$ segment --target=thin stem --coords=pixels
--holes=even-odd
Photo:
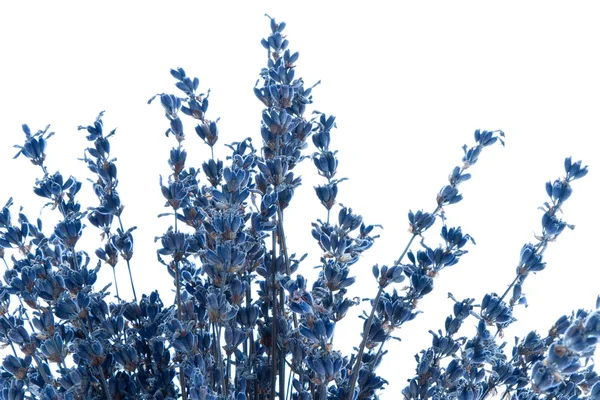
[[[126,259],[126,262],[130,279],[130,281],[134,298],[134,300],[137,304],[137,298],[134,284],[131,271],[130,261]],[[125,231],[123,225],[120,215],[117,215],[118,219],[120,226],[120,227],[123,232]],[[175,218],[175,228],[176,230],[177,222],[177,218]]]
[[[9,339],[11,338],[8,338],[10,346],[11,346],[13,353],[15,357],[18,357],[18,355],[14,346],[12,340]]]
[[[279,357],[279,399],[281,400],[285,400],[285,393],[286,389],[285,382],[285,351],[283,348]],[[283,297],[283,292],[281,292],[281,296]]]
[[[283,221],[283,214],[282,210],[278,208],[277,213],[277,228],[279,240],[279,246],[283,253],[286,269],[286,273],[288,277],[291,277],[291,269],[285,235]],[[279,371],[280,380],[279,387],[279,396],[280,400],[285,400],[285,352],[283,352],[280,362]],[[292,316],[297,339],[299,337],[298,330],[298,320],[296,314],[292,312]],[[285,296],[282,289],[280,292],[280,306],[281,310],[284,310],[285,304]]]
[[[321,400],[327,400],[326,391],[326,387],[327,387],[326,383],[322,383],[319,385],[320,399]]]
[[[367,321],[364,331],[363,336],[355,364],[353,369],[351,382],[348,394],[348,400],[352,400],[355,386],[360,368],[364,351],[374,316],[376,308],[384,289],[381,285],[373,301],[371,312]]]
[[[101,383],[103,391],[105,395],[108,400],[112,400],[112,398],[109,389],[107,385],[105,376],[101,366],[98,367],[101,377]]]
[[[520,277],[522,275],[517,275],[510,284],[502,295],[499,300],[501,303],[503,299],[504,299],[511,289],[516,283]]]
[[[227,394],[227,388],[226,390],[228,380],[225,376],[223,372],[223,359],[221,351],[220,346],[217,346],[218,354],[217,358],[219,362],[220,369],[222,382],[222,386],[224,391],[225,397]],[[220,297],[223,297],[228,276],[229,272],[226,270],[224,276],[221,282]],[[220,340],[222,331],[222,322],[220,319],[218,322],[218,331],[217,335],[219,339],[220,344]]]
[[[27,320],[30,327],[33,333],[35,329],[28,314],[27,310],[24,306],[24,305],[20,296],[17,296],[18,299],[20,304],[19,313],[20,311],[20,318],[23,320]],[[26,318],[21,317],[24,315]],[[37,309],[39,310],[39,306]]]
[[[182,317],[181,296],[181,282],[179,262],[178,260],[174,260],[176,275],[176,292],[177,312],[178,318],[181,322]],[[186,384],[185,380],[185,376],[183,366],[183,362],[181,366],[180,365],[179,378],[181,387],[182,399],[187,400]],[[174,229],[177,233],[177,214],[174,209]],[[131,281],[132,287],[133,289],[133,281]],[[135,289],[134,291],[134,298],[135,296]],[[131,278],[131,272],[130,274],[130,280]],[[128,265],[129,268],[129,262]]]
[[[255,354],[254,345],[254,334],[253,336],[254,331],[250,330],[247,335],[248,344],[245,340],[244,344],[246,347],[248,358],[248,362],[251,362],[252,358],[251,357]],[[250,280],[248,280],[248,284],[246,288],[246,307],[250,307],[252,302],[251,293]],[[249,396],[250,392],[252,395],[248,397],[252,400],[256,399],[256,380],[253,380],[253,386],[254,390],[252,392],[250,389],[250,385],[247,385],[246,392]]]
[[[217,336],[216,325],[214,322],[211,322],[212,329],[213,343],[213,347],[215,362],[219,362],[219,358],[218,355],[220,354],[219,345],[220,340],[217,340]],[[216,390],[216,380],[213,374],[213,389]]]
[[[398,259],[395,261],[394,265],[399,265],[404,257],[408,251],[417,234],[413,233],[413,234],[405,248]]]
[[[176,275],[176,294],[177,312],[178,318],[180,321],[182,317],[181,302],[181,291],[180,274],[179,261],[174,260]]]
[[[179,377],[181,389],[182,398],[183,400],[187,400],[186,384],[185,380],[185,376],[183,366],[183,362],[181,366],[180,365]],[[181,320],[181,304],[179,298],[180,300],[179,270],[178,263],[176,263],[177,279],[177,294],[178,302],[177,300],[178,306],[178,319]]]
[[[71,249],[71,256],[73,260],[73,264],[74,268],[75,271],[79,271],[80,268],[79,267],[77,257],[77,255],[74,244]]]
[[[522,275],[517,274],[515,278],[507,288],[500,298],[499,301],[501,302],[506,296],[509,292],[514,286]],[[547,247],[547,241],[542,243],[537,244],[542,246],[538,248],[540,250],[538,254],[542,255]]]
[[[134,298],[134,301],[137,302],[137,298],[134,284],[131,271],[130,262],[129,260],[126,260],[126,262],[130,279],[130,281]]]
[[[222,325],[221,321],[219,321],[218,326],[218,333],[219,345],[216,347],[218,352],[217,357],[219,363],[219,367],[221,376],[221,382],[223,393],[224,396],[227,397],[227,380],[224,373],[223,358],[221,351],[220,345],[221,335],[221,331]]]
[[[396,259],[395,265],[399,265],[404,257],[408,251],[413,241],[417,235],[413,234],[407,245],[402,253],[398,259],[397,261]],[[386,342],[388,334],[387,336],[386,334],[386,340],[382,341],[380,345],[376,356],[375,359],[380,355],[383,349],[383,347]],[[374,304],[372,309],[371,316],[373,315],[373,311],[374,311],[377,304]],[[363,341],[361,343],[361,348],[364,348],[363,343],[367,343],[363,337]],[[368,329],[370,330],[370,322],[369,325]],[[371,368],[370,367],[371,371],[373,370],[372,366]],[[366,336],[367,332],[365,332]],[[371,364],[374,365],[375,363]]]
[[[116,276],[116,268],[114,267],[112,267],[113,273],[113,278],[115,286],[116,294],[117,299],[120,304],[121,301],[119,294],[118,285],[118,284]]]
[[[293,376],[293,370],[290,368],[288,379],[288,384],[286,396],[287,399],[290,399],[291,397],[292,380]]]
[[[214,352],[214,356],[215,360],[219,365],[219,369],[221,377],[221,385],[224,396],[226,397],[225,388],[226,385],[225,380],[222,354],[220,348],[221,335],[220,330],[220,326],[221,324],[219,320],[219,328],[216,323],[212,323],[213,332]],[[215,389],[216,387],[216,380],[214,380]]]
[[[374,360],[377,360],[382,352],[385,342],[386,344],[388,334],[387,336],[386,334],[386,340],[383,340],[380,345],[375,357],[374,356]],[[376,366],[376,361],[370,364],[370,371],[372,372],[374,369],[375,364]]]
[[[226,397],[228,394],[228,386],[229,378],[231,374],[231,355],[229,354],[227,354],[227,375],[225,381],[225,389],[224,393]],[[236,373],[237,375],[237,370]]]
[[[283,252],[286,268],[286,272],[289,277],[291,277],[291,269],[290,262],[284,229],[283,220],[283,212],[279,209],[277,210],[278,226],[277,228],[279,233],[278,232],[279,237],[280,247]],[[295,313],[293,313],[293,317],[294,327],[297,331],[298,327],[298,322],[297,317]]]
[[[276,395],[275,385],[276,387],[277,355],[277,337],[278,333],[277,331],[278,313],[277,293],[275,284],[276,282],[276,232],[272,232],[272,272],[271,276],[272,292],[272,327],[271,350],[271,394],[270,399],[274,400]]]

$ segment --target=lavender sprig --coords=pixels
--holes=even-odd
[[[115,268],[118,262],[119,256],[126,261],[134,300],[137,302],[137,297],[131,269],[130,261],[133,255],[133,237],[130,233],[136,229],[136,226],[125,231],[121,217],[124,206],[117,191],[118,180],[117,175],[116,159],[110,159],[110,143],[108,139],[115,135],[116,129],[112,130],[108,135],[104,136],[104,129],[102,119],[104,111],[100,112],[93,125],[85,126],[79,126],[77,130],[84,130],[88,132],[87,140],[93,143],[94,147],[87,148],[83,161],[87,164],[89,170],[97,175],[97,180],[93,182],[94,191],[100,202],[100,206],[89,210],[88,220],[93,225],[102,230],[102,236],[107,238],[104,248],[99,248],[95,252],[99,259],[111,266],[113,271],[113,280],[118,301],[121,301],[118,290]],[[119,226],[115,234],[111,232],[112,222],[114,217],[118,218]]]
[[[545,269],[546,264],[543,260],[543,253],[548,244],[553,241],[563,232],[565,227],[573,227],[555,216],[572,193],[571,182],[587,175],[587,167],[581,167],[581,161],[574,163],[569,157],[565,161],[566,177],[545,184],[550,201],[540,208],[545,212],[542,221],[542,234],[536,237],[539,243],[523,245],[516,270],[516,277],[501,296],[491,292],[484,296],[478,313],[472,312],[472,305],[468,313],[457,313],[455,304],[455,319],[451,315],[446,321],[446,335],[441,339],[450,343],[466,317],[473,315],[479,319],[476,336],[462,343],[460,356],[456,355],[458,347],[452,353],[444,354],[435,343],[441,340],[434,334],[434,346],[421,354],[433,354],[426,362],[418,357],[417,375],[403,391],[405,398],[414,399],[432,396],[456,395],[470,397],[485,398],[501,385],[506,387],[505,395],[513,391],[524,391],[529,382],[530,373],[533,392],[552,391],[562,380],[555,377],[560,376],[568,377],[580,369],[579,358],[591,356],[595,348],[596,338],[586,342],[588,337],[595,337],[595,316],[590,318],[587,328],[581,329],[588,314],[581,311],[576,323],[564,317],[563,322],[552,329],[550,334],[544,341],[532,331],[521,344],[515,343],[512,360],[508,360],[502,350],[505,344],[497,344],[495,338],[503,336],[502,331],[515,321],[513,314],[515,305],[526,303],[522,288],[527,277]],[[574,324],[569,334],[583,338],[583,344],[576,348],[560,347],[565,340],[561,338],[558,345],[552,343],[569,329],[569,323]],[[562,395],[578,394],[576,385],[568,388],[561,388]],[[450,363],[444,368],[439,367],[440,359],[452,356]],[[487,326],[495,326],[497,331],[494,336],[488,331]],[[513,293],[508,303],[504,301],[511,288]],[[486,364],[492,367],[491,373],[485,369]],[[542,363],[545,353],[547,361]],[[462,301],[472,303],[473,299]]]
[[[443,207],[449,205],[457,203],[463,199],[458,190],[458,184],[470,179],[471,174],[464,172],[477,162],[482,150],[498,141],[504,145],[502,131],[484,131],[476,130],[474,134],[476,145],[470,148],[463,146],[464,153],[462,167],[455,167],[449,177],[449,184],[443,187],[437,195],[437,206],[431,214],[420,211],[416,213],[409,212],[410,231],[412,235],[403,252],[391,268],[383,267],[381,275],[377,267],[373,271],[379,286],[378,292],[372,302],[371,311],[364,325],[363,337],[356,356],[348,393],[348,400],[352,400],[354,393],[354,388],[359,376],[364,351],[370,336],[381,338],[377,341],[385,342],[389,334],[384,332],[380,321],[374,320],[376,311],[385,288],[388,284],[402,281],[406,275],[410,280],[410,291],[403,300],[409,309],[413,309],[416,305],[416,301],[433,290],[433,277],[441,268],[455,264],[464,251],[460,250],[469,239],[469,235],[463,236],[460,228],[448,230],[445,225],[442,234],[448,246],[446,249],[439,249],[435,251],[426,247],[427,251],[420,254],[418,266],[414,256],[410,256],[413,265],[403,266],[401,262],[416,237],[420,236],[432,226],[438,216],[445,220]],[[379,328],[377,333],[370,332],[374,325]]]

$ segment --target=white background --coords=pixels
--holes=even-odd
[[[159,103],[148,106],[145,102],[157,92],[177,93],[168,69],[181,66],[192,76],[199,76],[202,90],[212,89],[208,118],[221,117],[218,156],[227,155],[222,145],[251,136],[258,147],[261,104],[251,91],[267,58],[259,40],[269,34],[265,12],[285,23],[292,50],[301,51],[296,76],[303,76],[307,85],[323,80],[314,91],[314,108],[337,116],[338,129],[332,134],[332,148],[339,149],[339,174],[351,180],[340,185],[339,201],[362,214],[368,223],[384,225],[381,238],[352,270],[358,281],[349,295],[367,297],[377,292],[370,266],[394,262],[407,240],[407,210],[434,209],[435,197],[452,168],[460,163],[463,143],[472,146],[474,129],[504,129],[508,145],[487,148],[472,171],[473,178],[462,187],[464,201],[446,209],[449,225],[460,225],[478,241],[461,262],[438,277],[435,290],[418,305],[425,313],[396,333],[403,339],[385,346],[390,352],[379,373],[391,382],[383,398],[396,399],[416,366],[412,355],[430,344],[429,329],[440,329],[453,304],[446,297],[451,290],[457,298],[475,297],[479,302],[485,292],[502,292],[513,278],[521,247],[540,231],[541,211],[535,209],[546,200],[544,182],[563,175],[563,159],[570,155],[590,165],[590,175],[574,184],[574,194],[564,208],[566,220],[578,226],[565,234],[546,251],[547,269],[525,282],[530,307],[516,309],[517,323],[505,332],[508,342],[536,327],[544,334],[558,317],[579,307],[592,308],[599,290],[597,244],[600,148],[598,144],[600,76],[598,10],[593,3],[523,2],[484,3],[478,2],[224,2],[212,6],[198,2],[106,2],[12,3],[0,4],[0,168],[0,206],[11,196],[34,221],[44,201],[31,195],[31,187],[41,171],[23,159],[11,160],[24,138],[19,125],[27,122],[34,132],[50,123],[57,134],[49,140],[47,166],[83,180],[92,176],[79,160],[87,143],[76,125],[90,125],[100,110],[106,110],[105,127],[118,127],[111,151],[118,160],[121,199],[126,206],[123,216],[126,227],[137,225],[133,271],[138,295],[158,287],[166,302],[172,298],[171,278],[156,261],[154,237],[162,234],[170,221],[155,218],[164,210],[157,176],[168,176],[167,154],[176,141],[163,135],[168,126]],[[321,253],[310,235],[310,222],[326,216],[311,187],[324,182],[308,160],[300,171],[305,181],[285,215],[290,251],[310,254],[301,271],[310,277]],[[358,308],[337,327],[338,348],[347,352],[359,343]],[[187,124],[188,165],[200,166],[210,152]],[[125,265],[118,265],[121,296],[131,298]],[[85,230],[90,254],[97,244],[98,233],[91,225]],[[81,196],[84,207],[97,205],[88,183]],[[46,208],[46,234],[52,228],[56,215]],[[438,225],[426,239],[430,246],[437,244]],[[100,281],[110,281],[111,270],[105,266]]]

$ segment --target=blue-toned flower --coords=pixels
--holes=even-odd
[[[437,196],[437,202],[439,206],[449,205],[450,204],[454,204],[462,200],[462,195],[458,193],[458,189],[450,185],[447,185],[442,188]]]
[[[218,118],[216,121],[204,121],[196,126],[195,130],[197,134],[205,143],[211,147],[218,141],[218,128],[217,124],[219,120]]]
[[[571,157],[567,157],[564,162],[564,167],[567,174],[566,180],[570,181],[579,179],[587,175],[588,171],[588,166],[582,167],[582,161],[580,160],[573,163]]]
[[[55,334],[43,342],[40,346],[40,350],[47,360],[51,362],[58,363],[63,363],[65,359],[68,354],[68,350],[59,334],[55,333]]]
[[[54,229],[54,233],[56,237],[62,241],[68,248],[73,248],[80,238],[82,233],[83,226],[80,216],[74,216],[65,219],[65,220],[58,223]]]
[[[331,209],[336,202],[336,198],[338,191],[337,183],[330,183],[320,186],[316,186],[315,189],[317,196],[321,202],[321,203],[327,210],[331,210]]]
[[[513,320],[512,313],[512,309],[503,301],[499,297],[495,295],[486,294],[483,299],[481,305],[481,315],[487,322],[492,323],[496,323],[503,324],[511,322]]]
[[[420,235],[432,226],[435,222],[436,216],[419,210],[415,213],[409,210],[408,218],[410,227],[409,232]]]
[[[119,252],[122,257],[126,260],[130,260],[133,256],[133,237],[131,232],[138,228],[137,227],[133,227],[124,232],[121,228],[117,228],[117,233],[111,237],[111,241],[114,246]]]
[[[29,126],[23,123],[22,129],[26,136],[26,140],[23,146],[14,145],[21,150],[13,157],[16,158],[22,154],[30,160],[35,165],[43,165],[46,156],[45,151],[47,143],[47,139],[55,133],[53,132],[48,133],[49,125],[43,130],[40,130],[32,135]]]
[[[21,380],[25,378],[29,367],[32,361],[32,357],[27,355],[24,359],[8,354],[4,359],[2,363],[3,368],[17,379]]]
[[[553,182],[546,182],[546,191],[548,195],[552,200],[556,204],[561,204],[565,201],[570,197],[572,193],[572,189],[568,181],[558,179]]]

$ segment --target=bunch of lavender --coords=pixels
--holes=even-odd
[[[340,181],[337,156],[330,144],[336,118],[319,112],[306,113],[312,102],[312,90],[294,73],[299,54],[291,51],[283,33],[285,25],[270,18],[271,33],[262,42],[268,61],[253,92],[263,105],[260,148],[249,138],[226,145],[232,154],[224,160],[215,158],[214,146],[219,142],[218,119],[209,119],[209,93],[200,93],[198,78],[190,78],[181,67],[170,71],[181,94],[157,94],[169,124],[165,134],[177,141],[169,154],[170,174],[159,182],[168,212],[159,214],[173,223],[156,241],[158,259],[172,277],[176,295],[173,306],[164,305],[157,291],[137,299],[131,269],[134,228],[124,229],[115,158],[110,157],[110,133],[105,134],[101,113],[93,124],[85,127],[90,144],[82,159],[95,177],[92,183],[100,204],[83,210],[76,197],[82,185],[77,179],[48,171],[45,163],[48,128],[34,133],[24,124],[25,144],[18,151],[43,171],[33,190],[62,218],[50,233],[44,233],[41,219],[32,224],[21,211],[14,223],[11,198],[0,213],[0,255],[6,268],[0,295],[0,341],[11,349],[2,362],[1,399],[167,399],[337,400],[376,399],[387,381],[376,373],[394,331],[418,316],[418,301],[434,289],[434,280],[444,268],[457,264],[473,239],[460,228],[446,226],[447,207],[462,200],[458,185],[471,178],[469,171],[485,148],[502,141],[502,131],[475,131],[475,146],[465,148],[461,166],[455,167],[437,196],[432,212],[408,212],[410,239],[398,259],[389,265],[372,267],[377,289],[364,316],[362,339],[351,355],[344,355],[334,347],[335,327],[359,301],[346,297],[355,280],[350,269],[374,243],[377,225],[369,225],[351,208],[335,205]],[[543,251],[569,225],[556,215],[572,192],[571,183],[587,174],[587,168],[569,158],[565,162],[566,177],[546,184],[550,201],[544,205],[541,236],[523,247],[514,280],[503,294],[487,293],[479,305],[473,299],[455,300],[454,313],[445,321],[445,331],[432,332],[432,346],[418,354],[416,374],[402,393],[406,399],[445,398],[482,399],[499,392],[512,398],[600,398],[600,380],[589,363],[600,334],[600,312],[581,311],[559,319],[545,338],[534,332],[516,342],[511,354],[504,353],[503,332],[514,320],[514,307],[526,303],[522,287],[527,277],[544,269]],[[312,235],[322,250],[318,278],[311,284],[298,271],[306,256],[289,253],[283,217],[301,183],[293,168],[309,157],[325,181],[314,189],[327,217],[313,223]],[[211,150],[211,157],[198,167],[189,167],[184,142],[190,120],[194,121],[194,131]],[[89,253],[78,246],[86,220],[101,231],[104,246]],[[120,296],[115,271],[117,265],[127,264],[134,299]],[[97,289],[97,273],[104,263],[113,269],[113,282]],[[466,318],[479,319],[474,337],[456,337]],[[429,246],[424,233],[440,222],[442,244]],[[115,303],[106,300],[114,287]]]

